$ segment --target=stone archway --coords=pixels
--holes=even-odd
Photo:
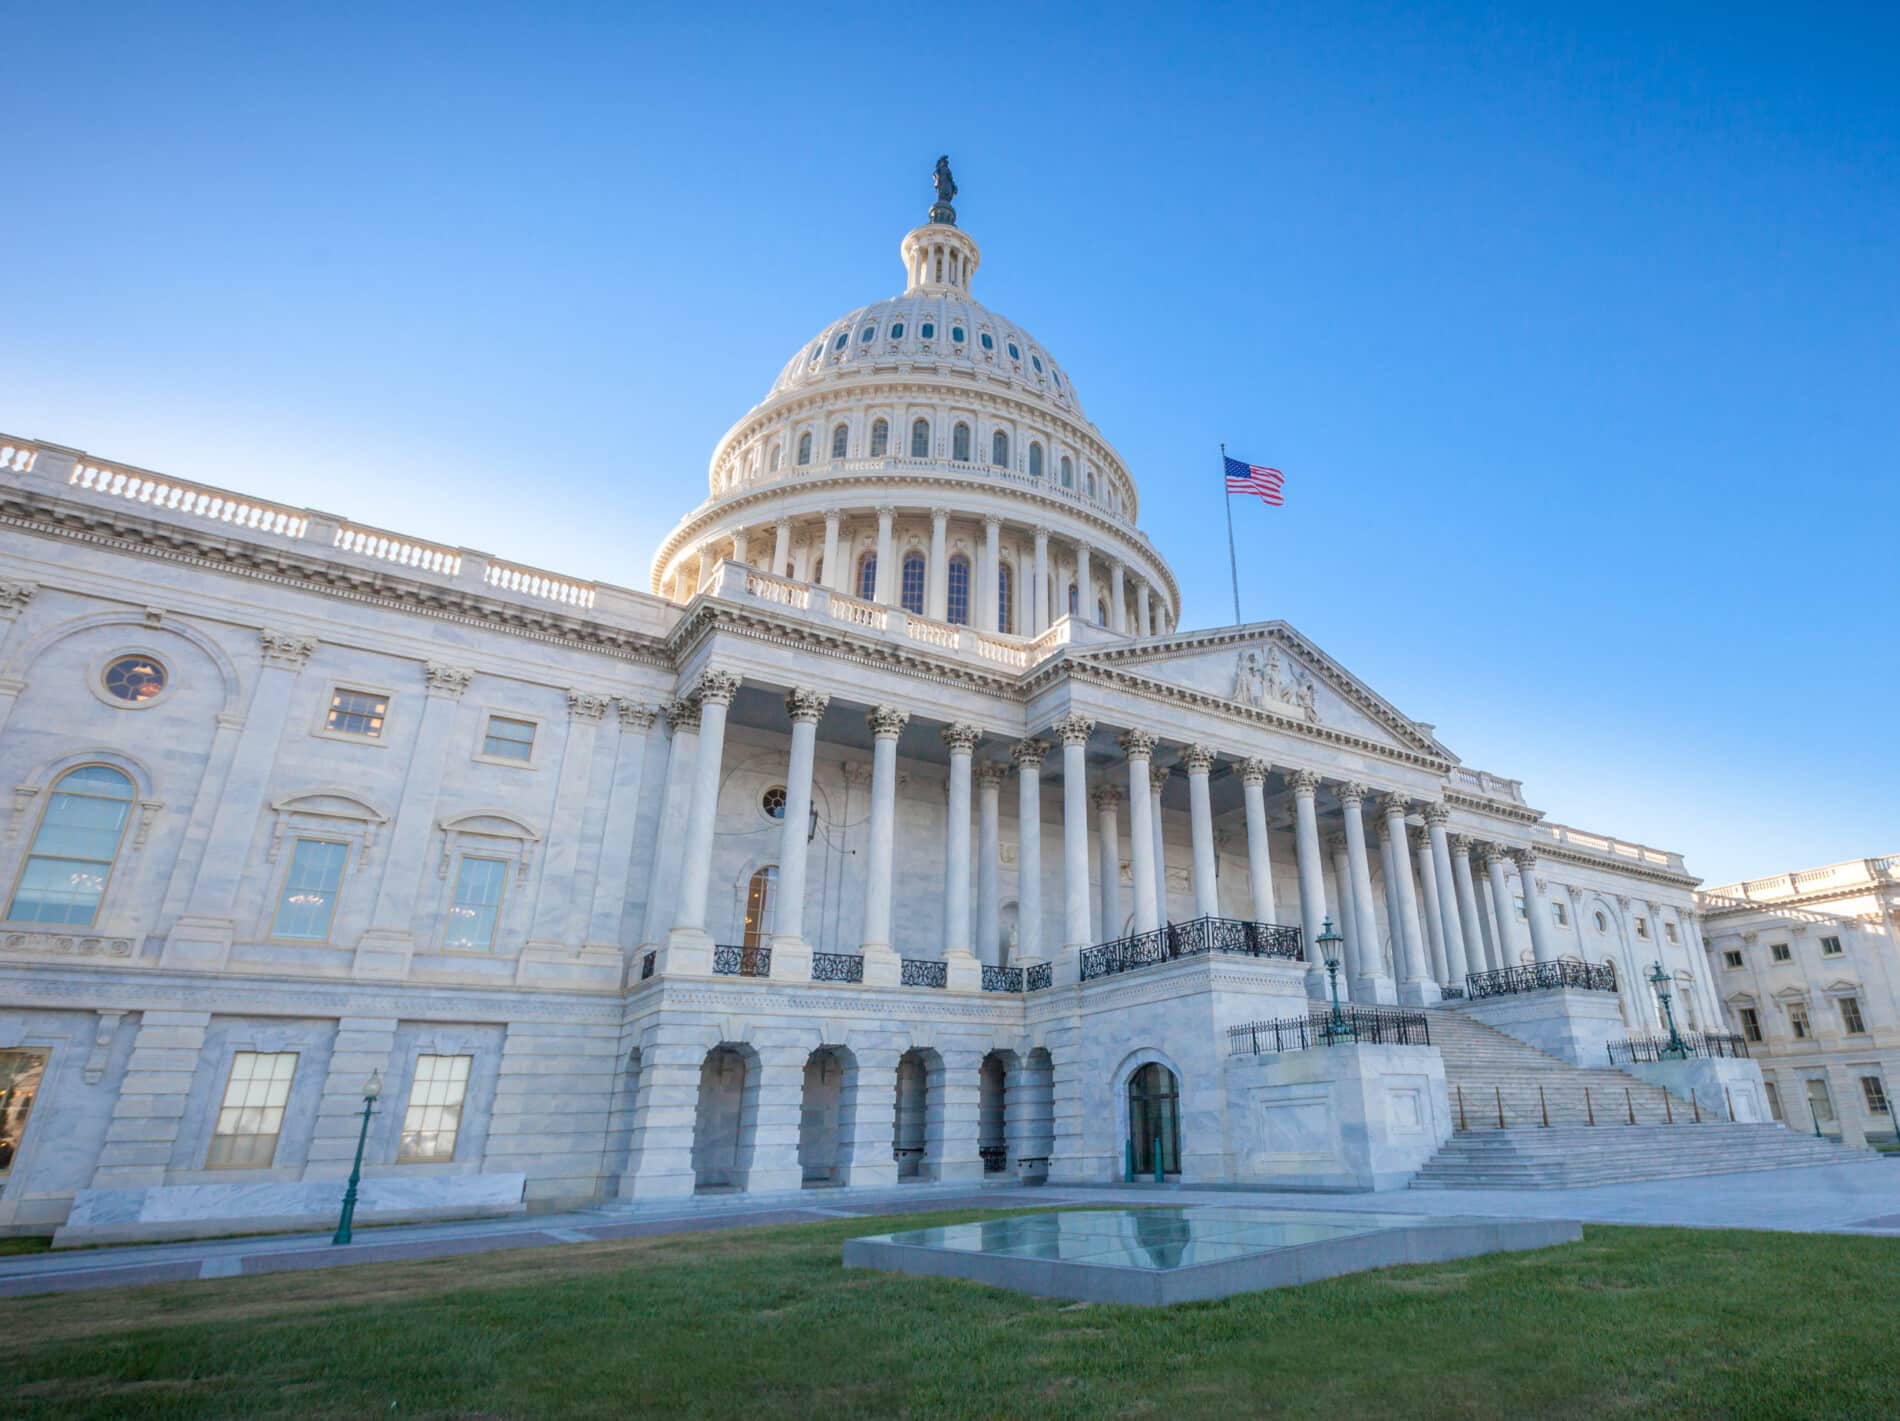
[[[978,1151],[985,1177],[1006,1174],[1010,1163],[1009,1139],[1012,1133],[1008,1084],[1010,1076],[1021,1069],[1015,1052],[999,1049],[986,1053],[979,1066],[978,1131]]]
[[[893,1149],[899,1181],[928,1178],[929,1118],[932,1088],[941,1089],[942,1062],[937,1052],[928,1048],[911,1048],[898,1061],[894,1106]]]
[[[1182,1125],[1184,1076],[1176,1064],[1163,1053],[1150,1048],[1131,1053],[1116,1073],[1113,1092],[1124,1172],[1132,1159],[1135,1179],[1153,1179],[1155,1152],[1160,1149],[1162,1177],[1180,1177],[1185,1140]]]
[[[798,1152],[803,1187],[826,1187],[846,1183],[849,1165],[847,1144],[855,1106],[857,1067],[854,1055],[844,1046],[827,1045],[816,1048],[807,1059],[803,1073]]]
[[[745,1189],[756,1128],[760,1073],[757,1052],[747,1045],[726,1042],[712,1048],[702,1062],[693,1136],[692,1163],[696,1193]]]

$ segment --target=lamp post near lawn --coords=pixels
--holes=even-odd
[[[334,1245],[348,1245],[352,1239],[352,1227],[368,1126],[382,1087],[379,1071],[374,1070],[363,1086],[364,1108],[354,1160],[343,1200],[339,1222],[332,1241]]]

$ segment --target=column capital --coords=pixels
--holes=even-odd
[[[425,663],[424,669],[428,695],[458,699],[465,692],[475,673],[472,668],[457,667],[444,663],[431,661]]]
[[[729,706],[741,684],[741,676],[719,669],[710,668],[701,675],[693,693],[693,698],[700,702],[701,706],[712,705]]]
[[[600,722],[612,701],[609,696],[587,692],[571,687],[566,694],[569,715],[571,719],[588,722]]]
[[[999,532],[1004,522],[1000,515],[988,514],[982,519],[987,534]]]
[[[1430,843],[1429,828],[1423,827],[1407,826],[1407,834],[1408,842],[1412,848],[1428,856],[1430,852]]]
[[[1117,738],[1117,743],[1129,759],[1150,759],[1158,738],[1151,732],[1141,729],[1131,728],[1121,733]]]
[[[1196,743],[1188,746],[1183,753],[1183,763],[1190,774],[1207,774],[1212,768],[1216,754],[1213,748],[1204,744]]]
[[[880,521],[894,520],[896,510],[895,506],[890,504],[880,504],[875,507],[875,512]]]
[[[259,633],[260,648],[265,665],[301,670],[319,644],[318,638],[263,628]],[[0,584],[0,605],[17,612],[32,594],[32,585],[20,583]]]
[[[833,524],[840,522],[844,516],[844,509],[836,507],[824,509],[822,515],[826,522]]]
[[[1053,722],[1050,728],[1060,739],[1064,746],[1086,745],[1095,723],[1090,719],[1078,714],[1071,713],[1060,718]]]
[[[1422,808],[1422,814],[1428,826],[1441,828],[1449,821],[1450,809],[1441,801],[1427,801]]]
[[[700,726],[701,708],[698,702],[688,699],[682,698],[669,702],[664,708],[664,714],[674,732],[689,731],[697,732]]]
[[[1288,775],[1289,782],[1296,796],[1305,796],[1310,797],[1316,795],[1320,781],[1319,775],[1310,769],[1294,769]]]
[[[1469,856],[1474,841],[1469,836],[1462,834],[1451,834],[1448,839],[1450,851],[1456,856]]]
[[[0,579],[0,617],[13,617],[23,610],[37,589],[37,585],[29,582],[4,579]]]
[[[1367,786],[1362,783],[1348,780],[1337,787],[1337,791],[1342,807],[1358,807],[1369,797],[1371,792]]]
[[[1030,738],[1015,743],[1011,748],[1010,754],[1013,761],[1019,769],[1031,770],[1040,767],[1050,747],[1048,743],[1039,739]]]
[[[943,727],[940,733],[943,742],[952,754],[971,754],[982,735],[982,728],[970,722],[953,722]]]
[[[1570,885],[1564,885],[1564,890],[1574,903],[1580,903],[1586,890],[1580,886]]]
[[[786,694],[786,707],[790,720],[799,723],[816,723],[824,714],[829,702],[829,695],[810,688],[796,687]]]
[[[1243,785],[1254,787],[1263,786],[1271,767],[1268,761],[1257,757],[1249,757],[1239,762],[1238,769]]]
[[[1149,775],[1152,791],[1158,795],[1164,790],[1171,776],[1171,771],[1168,767],[1151,763]]]
[[[1410,812],[1411,802],[1408,796],[1395,792],[1382,795],[1379,801],[1380,814],[1389,818],[1395,814],[1402,819]]]
[[[1032,529],[1035,541],[1039,545],[1046,545],[1051,535],[1051,529],[1043,525],[1033,525]]]
[[[941,506],[932,506],[929,511],[931,519],[935,522],[946,522],[951,515],[951,509]]]
[[[974,766],[973,773],[975,781],[979,787],[998,787],[1010,777],[1010,766],[1001,762],[987,761]]]
[[[1327,835],[1324,840],[1324,846],[1331,855],[1348,853],[1348,841],[1343,832],[1335,832]]]
[[[656,708],[648,704],[624,698],[616,698],[615,703],[618,715],[623,728],[639,730],[648,730],[652,725],[656,716]]]
[[[784,530],[789,534],[793,521],[790,517],[782,517],[774,521],[774,529],[776,533],[779,530]]]
[[[1095,786],[1090,793],[1091,802],[1098,812],[1107,809],[1113,809],[1125,802],[1125,793],[1120,787],[1111,783],[1106,783]]]
[[[909,720],[909,713],[897,707],[886,704],[878,704],[867,713],[867,722],[876,739],[896,740]]]
[[[1521,872],[1534,871],[1538,862],[1538,857],[1536,851],[1530,848],[1516,848],[1507,851],[1507,855],[1518,867]]]

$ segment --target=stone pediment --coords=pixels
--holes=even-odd
[[[1283,622],[1268,622],[1188,634],[1121,647],[1092,648],[1073,659],[1217,698],[1299,724],[1312,725],[1378,742],[1395,749],[1456,761],[1425,725],[1412,721]]]

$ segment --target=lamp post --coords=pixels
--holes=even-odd
[[[1331,1014],[1324,1034],[1329,1042],[1349,1034],[1349,1029],[1341,1009],[1338,990],[1339,950],[1344,938],[1333,930],[1330,917],[1323,919],[1323,929],[1317,940],[1329,978],[1331,995]]]
[[[364,1108],[354,1160],[344,1196],[338,1225],[332,1240],[333,1245],[348,1245],[352,1240],[352,1227],[368,1126],[382,1087],[380,1072],[374,1070],[363,1086]]]
[[[1667,985],[1670,980],[1659,960],[1654,963],[1647,980],[1651,983],[1660,999],[1665,1014],[1669,1035],[1669,1040],[1662,1054],[1674,1059],[1686,1059],[1690,1053],[1687,1044],[1679,1034],[1674,1018],[1670,992]]]

